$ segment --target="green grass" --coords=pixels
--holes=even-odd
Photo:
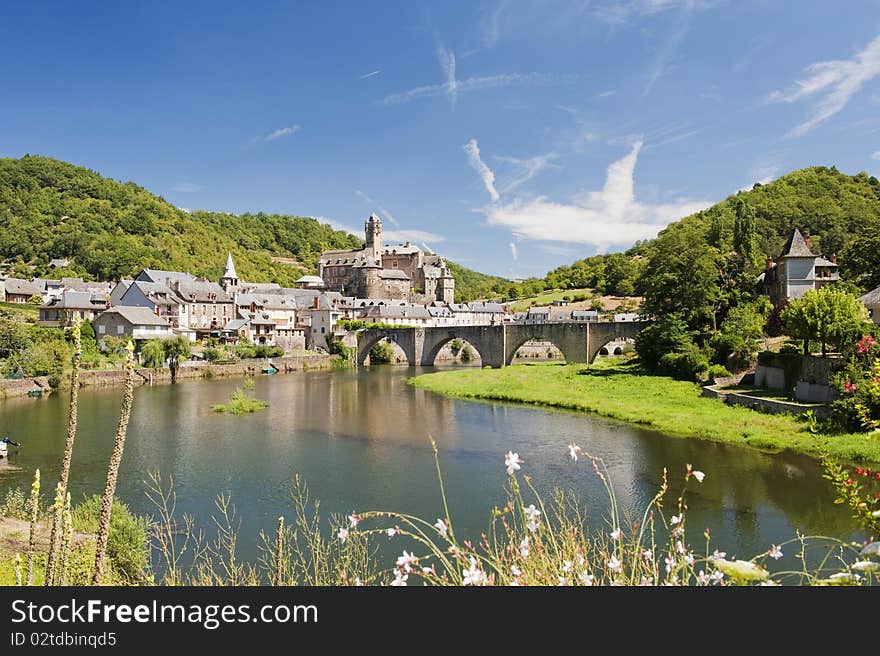
[[[265,401],[251,397],[241,388],[237,388],[233,393],[229,403],[213,405],[212,410],[219,413],[225,413],[237,415],[255,412],[268,407],[269,403]]]
[[[524,311],[533,305],[541,306],[550,304],[555,300],[560,300],[567,296],[571,297],[581,295],[585,295],[589,297],[593,295],[593,290],[588,288],[573,289],[561,290],[549,292],[545,292],[536,296],[515,301],[511,305],[512,311]]]
[[[501,369],[467,369],[426,374],[410,380],[411,384],[430,391],[466,398],[519,402],[589,412],[651,428],[676,437],[689,437],[745,445],[765,450],[777,451],[786,449],[816,457],[826,451],[831,455],[850,462],[880,463],[880,434],[812,435],[805,424],[789,415],[767,415],[746,408],[726,405],[717,400],[702,397],[699,385],[663,377],[645,375],[634,365],[608,359],[593,365],[515,365]]]
[[[23,304],[15,303],[0,302],[0,310],[4,311],[8,311],[15,315],[20,315],[26,320],[34,322],[38,319],[39,307],[28,303]]]

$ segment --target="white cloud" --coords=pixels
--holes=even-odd
[[[814,105],[812,115],[805,121],[791,130],[786,136],[795,138],[803,136],[842,110],[856,93],[868,82],[880,74],[880,36],[878,36],[851,59],[816,62],[805,68],[806,78],[797,81],[788,90],[772,92],[768,98],[768,102],[782,102],[793,103],[821,92],[821,97]]]
[[[296,134],[302,127],[298,125],[292,125],[294,126],[285,127],[277,129],[267,135],[255,137],[249,141],[251,145],[261,142],[270,142],[289,136]]]
[[[499,39],[500,33],[500,23],[501,15],[506,7],[506,2],[500,2],[494,9],[487,13],[483,21],[483,38],[484,46],[490,49],[495,47]]]
[[[763,185],[767,184],[775,179],[782,167],[782,158],[778,154],[757,159],[746,175],[748,184],[739,191],[747,191],[752,189],[755,183]]]
[[[455,105],[457,98],[456,64],[454,52],[445,50],[442,44],[438,42],[437,47],[437,55],[443,74],[444,84],[442,85],[453,106]]]
[[[286,136],[291,136],[300,130],[300,125],[293,125],[295,126],[285,127],[281,128],[274,131],[265,137],[265,141],[273,141]]]
[[[623,25],[631,21],[644,16],[648,16],[675,9],[694,10],[704,10],[720,4],[724,0],[633,0],[626,2],[615,0],[614,1],[600,5],[593,11],[593,16],[598,20],[613,25]]]
[[[511,256],[514,261],[518,259],[518,252],[516,244],[510,241],[509,245],[511,254]]]
[[[879,150],[872,153],[871,158],[875,160],[880,160],[880,150]]]
[[[690,28],[690,13],[692,9],[691,3],[686,3],[682,8],[678,23],[675,27],[664,39],[657,50],[652,63],[649,78],[642,92],[643,97],[650,93],[658,80],[667,73],[680,45]]]
[[[179,182],[172,186],[170,190],[174,192],[187,193],[196,193],[204,190],[206,188],[204,186],[195,184],[190,182]]]
[[[364,235],[362,230],[358,231],[349,225],[330,217],[322,216],[315,216],[314,218],[320,223],[325,224],[329,224],[333,229],[347,232],[362,239]]]
[[[382,73],[382,69],[378,69],[360,76],[359,79],[362,80],[378,75]]]
[[[483,183],[493,202],[497,202],[500,196],[494,185],[495,179],[495,175],[484,162],[480,156],[480,151],[476,139],[471,139],[468,143],[464,145],[464,149],[468,156],[468,161],[471,166],[479,175]]]
[[[702,99],[717,102],[721,102],[721,96],[717,89],[713,89],[706,92],[701,92],[697,95]]]
[[[383,241],[386,243],[400,243],[408,241],[412,243],[415,242],[441,242],[445,241],[445,237],[436,233],[415,229],[417,230],[393,230],[383,231]]]
[[[455,81],[454,89],[456,98],[461,93],[485,89],[515,86],[536,86],[554,84],[570,84],[579,78],[575,75],[562,75],[535,73],[510,73],[483,77],[476,77]],[[441,84],[426,85],[402,92],[389,94],[377,102],[381,105],[387,105],[411,102],[420,99],[440,96],[449,94],[450,86],[448,82]]]
[[[558,156],[552,152],[543,155],[539,155],[531,158],[520,158],[496,156],[495,159],[503,163],[513,166],[515,171],[501,186],[501,193],[506,193],[513,190],[539,174],[543,171],[549,168],[561,168],[552,161]]]
[[[383,205],[360,190],[355,190],[354,193],[368,204],[374,206],[378,211],[381,216],[395,226],[399,226],[399,223],[395,217]]]
[[[618,92],[615,90],[608,90],[594,95],[593,98],[595,100],[603,99],[614,96]]]
[[[489,224],[508,228],[519,238],[534,240],[589,244],[603,250],[614,244],[631,244],[637,240],[653,238],[659,230],[675,220],[709,206],[712,202],[683,199],[672,203],[650,204],[639,202],[634,195],[634,171],[638,156],[643,144],[638,140],[627,155],[608,166],[604,187],[600,190],[589,192],[581,202],[566,204],[549,200],[545,197],[530,199],[518,199],[506,204],[496,203],[484,209]]]

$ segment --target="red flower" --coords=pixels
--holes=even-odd
[[[845,485],[850,486],[855,484],[853,479],[849,477],[845,483]]]
[[[856,391],[856,386],[848,379],[846,379],[844,387],[844,391],[848,393],[851,393]]]
[[[862,475],[863,471],[860,467],[857,467],[855,471],[857,475]]]
[[[878,492],[875,494],[875,498],[880,499],[880,492]]]

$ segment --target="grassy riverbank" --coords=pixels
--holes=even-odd
[[[500,369],[469,369],[426,374],[410,380],[415,386],[431,391],[464,398],[518,402],[590,412],[655,429],[671,435],[740,444],[773,451],[786,449],[818,457],[824,449],[832,455],[848,461],[880,463],[880,435],[811,435],[807,424],[787,415],[767,415],[745,408],[725,405],[717,400],[702,397],[699,385],[663,377],[644,375],[635,365],[611,361],[592,366],[578,365],[516,365]]]

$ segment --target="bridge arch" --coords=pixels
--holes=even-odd
[[[400,329],[386,329],[363,331],[358,334],[357,357],[357,364],[362,367],[368,358],[371,348],[385,339],[398,345],[403,352],[409,365],[414,365],[418,363],[416,355],[416,343],[415,328],[402,328]]]
[[[507,330],[505,350],[505,365],[512,364],[519,348],[529,341],[534,340],[548,342],[561,352],[566,362],[571,363],[579,362],[584,363],[588,362],[588,346],[590,326],[586,323],[545,323],[532,325],[508,325]]]
[[[421,363],[424,366],[434,366],[436,363],[436,359],[443,348],[455,340],[460,340],[467,346],[472,347],[479,359],[481,364],[485,363],[487,359],[481,348],[480,340],[476,340],[472,341],[466,337],[458,334],[449,334],[442,337],[433,342],[430,347],[424,350]]]

